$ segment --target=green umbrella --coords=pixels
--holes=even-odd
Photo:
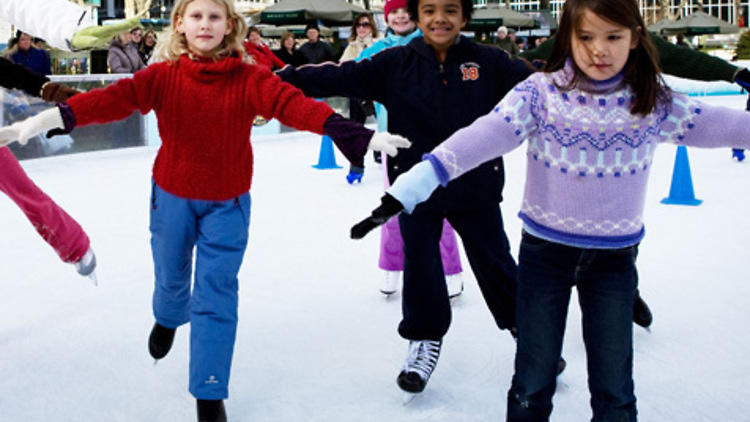
[[[688,35],[721,34],[739,33],[739,28],[731,23],[727,22],[701,11],[697,11],[688,16],[685,16],[673,22],[665,24],[661,29],[661,34],[666,35],[672,35],[680,33]]]
[[[470,21],[465,28],[466,30],[483,31],[495,31],[499,26],[533,28],[535,25],[535,20],[531,17],[521,13],[500,6],[497,4],[493,3],[483,8],[476,8]]]
[[[350,25],[356,15],[367,11],[363,8],[349,3],[343,0],[283,0],[280,2],[272,5],[264,9],[260,14],[260,22],[265,23],[281,25],[304,24],[309,21],[315,20],[319,20],[328,25],[335,26]]]

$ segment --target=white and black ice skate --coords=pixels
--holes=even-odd
[[[389,296],[394,293],[398,291],[400,283],[402,272],[400,271],[390,271],[386,270],[383,284],[381,288],[380,287],[380,292],[387,296]]]
[[[440,353],[442,341],[422,340],[410,340],[408,354],[402,369],[397,378],[397,382],[400,388],[409,394],[404,399],[405,402],[410,400],[412,394],[421,393],[424,389],[437,363]]]
[[[462,273],[456,273],[458,274],[447,275],[445,276],[449,299],[453,299],[461,295],[464,289]]]

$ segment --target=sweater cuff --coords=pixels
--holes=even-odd
[[[58,109],[59,108],[62,118],[64,126],[64,133],[69,133],[75,128],[76,124],[76,119],[70,106],[67,103],[63,102],[57,104]]]
[[[427,153],[422,156],[422,160],[429,161],[433,168],[437,176],[441,186],[446,187],[446,186],[450,180],[450,176],[448,172],[440,160],[436,156],[431,153]]]
[[[389,194],[398,200],[403,206],[405,211],[410,214],[419,203],[426,201],[439,186],[440,184],[437,174],[431,164],[425,161],[422,161],[414,166],[408,171],[399,175],[395,181],[386,191]]]

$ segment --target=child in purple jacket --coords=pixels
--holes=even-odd
[[[746,112],[705,105],[681,94],[670,92],[660,77],[657,56],[635,0],[570,0],[566,2],[555,45],[544,72],[536,73],[518,85],[487,115],[455,133],[395,181],[372,216],[352,228],[352,237],[360,238],[375,225],[403,209],[409,213],[441,186],[495,157],[503,155],[526,142],[528,148],[526,186],[519,216],[523,221],[523,235],[520,247],[516,321],[518,332],[515,371],[507,400],[507,421],[549,420],[572,286],[579,292],[593,420],[635,421],[637,416],[632,373],[632,340],[634,247],[644,236],[643,212],[646,187],[656,147],[662,143],[708,147],[750,147],[750,136],[746,131],[750,118]]]

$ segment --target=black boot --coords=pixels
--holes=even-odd
[[[223,400],[205,400],[197,399],[197,408],[198,422],[227,422],[227,418],[223,402]]]
[[[637,291],[636,294],[633,306],[633,319],[634,323],[644,328],[648,328],[652,324],[653,320],[653,315],[645,301],[642,298]]]
[[[167,328],[157,323],[155,323],[150,334],[148,344],[150,355],[155,359],[160,359],[167,355],[172,346],[176,329],[174,328]]]

